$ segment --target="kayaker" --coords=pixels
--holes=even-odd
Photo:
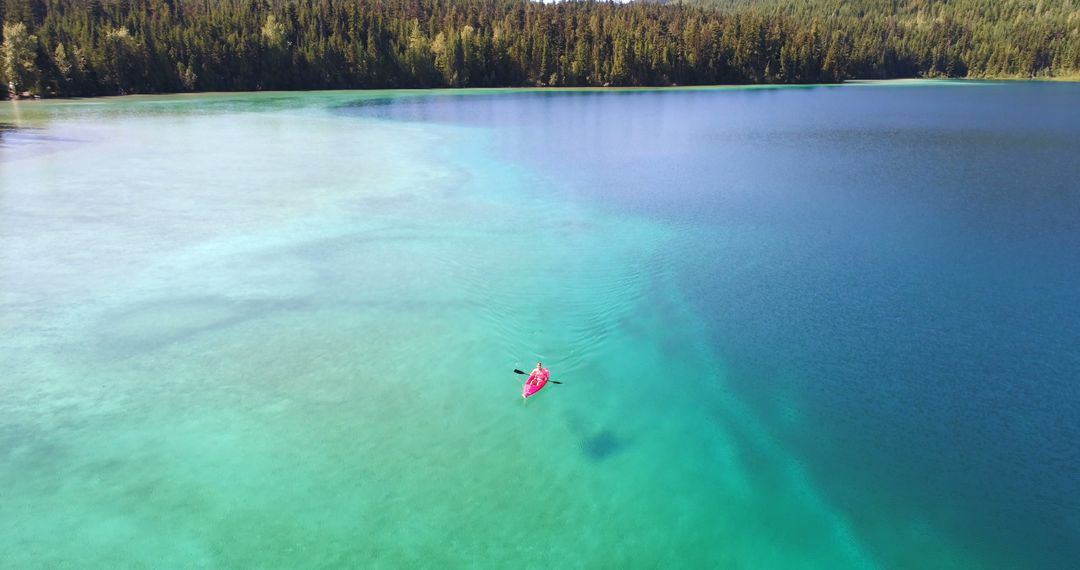
[[[545,368],[543,368],[541,362],[537,362],[536,370],[534,369],[527,380],[526,384],[530,384],[535,385],[539,383],[543,377],[548,375],[549,371]]]

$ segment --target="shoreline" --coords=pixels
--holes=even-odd
[[[10,98],[0,100],[4,103],[24,102],[109,100],[123,98],[152,97],[271,94],[275,95],[309,93],[372,93],[423,94],[453,94],[519,92],[638,92],[661,91],[803,89],[812,88],[854,86],[971,84],[1042,83],[1080,83],[1080,76],[1074,77],[1027,78],[1011,77],[979,78],[904,78],[882,79],[851,79],[836,83],[767,83],[745,84],[671,85],[663,86],[556,86],[448,87],[426,88],[399,88],[315,89],[235,91],[187,91],[104,95],[81,97],[50,97],[38,96],[14,99]]]

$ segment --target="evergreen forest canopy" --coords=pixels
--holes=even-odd
[[[51,96],[87,96],[108,94],[224,90],[523,86],[573,86],[837,82],[850,78],[956,77],[1080,77],[1080,10],[1067,0],[688,0],[684,3],[575,1],[547,4],[524,0],[0,0],[0,77],[16,91]]]

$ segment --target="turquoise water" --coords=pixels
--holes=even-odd
[[[1061,568],[1080,558],[1080,142],[1080,86],[1064,84],[925,83],[824,88],[220,94],[4,104],[0,111],[0,561],[4,567],[430,567]],[[540,358],[558,381],[524,404],[513,368],[530,368]]]

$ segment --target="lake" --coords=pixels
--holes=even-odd
[[[913,81],[827,87],[319,92],[150,96],[0,104],[0,567],[75,567],[986,568],[1066,568],[1080,557],[1080,84]],[[541,359],[559,382],[524,402],[516,369],[530,370]]]

